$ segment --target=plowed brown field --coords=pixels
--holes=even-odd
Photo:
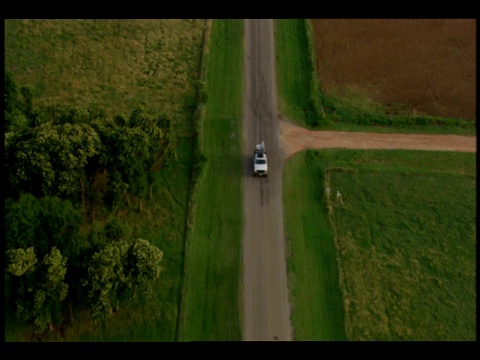
[[[365,94],[370,98],[383,105],[400,104],[401,114],[424,114],[436,116],[458,118],[475,121],[476,115],[476,19],[313,19],[313,24],[318,71],[323,88],[327,93],[335,91],[340,94],[344,90],[350,88]]]

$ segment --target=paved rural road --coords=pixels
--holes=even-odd
[[[288,297],[282,195],[282,172],[285,159],[298,151],[309,148],[394,149],[476,152],[476,137],[448,135],[422,135],[386,134],[351,132],[312,131],[296,126],[290,121],[277,118],[277,113],[273,27],[273,20],[256,20],[245,20],[245,82],[244,105],[244,167],[243,180],[245,229],[243,243],[244,285],[244,340],[277,341],[293,340],[290,322],[290,308]],[[264,140],[269,159],[269,178],[254,178],[252,174],[252,158],[255,145]]]
[[[288,300],[284,229],[283,223],[282,188],[281,180],[284,156],[279,137],[279,123],[276,117],[277,105],[276,101],[273,20],[255,20],[245,20],[245,51],[244,130],[244,175],[243,182],[245,227],[243,243],[244,249],[243,261],[244,267],[244,340],[279,341],[291,340],[290,309]],[[255,178],[252,173],[252,160],[255,144],[264,141],[269,161],[269,174],[267,178]]]

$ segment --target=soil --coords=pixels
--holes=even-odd
[[[347,90],[353,90],[364,94],[375,101],[389,107],[398,114],[425,114],[434,116],[458,118],[476,121],[476,19],[313,19],[312,23],[314,32],[317,68],[321,84],[326,92],[340,94]]]

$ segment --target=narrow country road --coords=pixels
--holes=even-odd
[[[244,340],[279,341],[291,340],[290,315],[290,308],[288,300],[282,197],[282,175],[284,155],[279,139],[279,123],[276,117],[277,105],[276,101],[273,20],[256,20],[245,20],[245,72],[244,95],[244,175],[243,182],[245,227],[243,240],[244,290]],[[267,178],[255,178],[252,173],[252,160],[255,144],[264,141],[269,161],[269,174]]]

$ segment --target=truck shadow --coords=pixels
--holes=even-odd
[[[243,178],[247,177],[254,177],[253,172],[253,155],[251,154],[245,154],[242,156],[243,160]]]

